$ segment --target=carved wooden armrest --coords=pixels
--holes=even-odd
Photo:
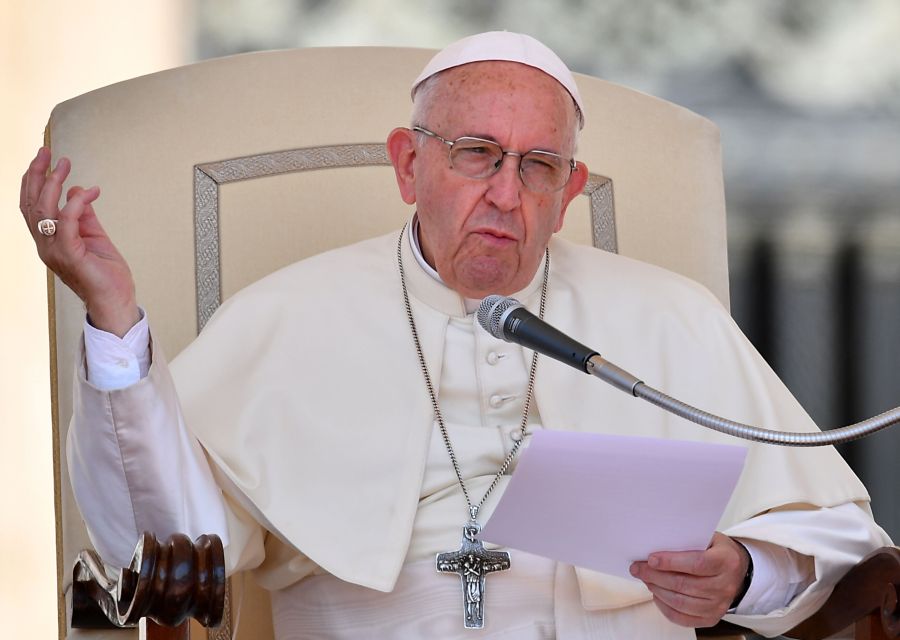
[[[786,637],[804,640],[820,640],[851,626],[855,626],[855,639],[860,640],[892,640],[900,637],[900,549],[893,547],[883,547],[871,553],[850,570],[836,585],[831,595],[821,608],[809,618],[784,634]],[[746,631],[739,627],[724,621],[709,629],[698,629],[698,637],[716,637]]]
[[[136,626],[140,618],[147,617],[163,626],[176,627],[192,616],[205,627],[219,626],[223,618],[226,584],[223,544],[217,535],[201,535],[194,543],[184,534],[174,534],[162,545],[153,534],[145,532],[136,546],[130,565],[111,578],[95,551],[84,550],[79,553],[73,571],[72,604],[72,628],[100,628]]]
[[[205,626],[218,626],[222,621],[226,588],[223,546],[218,536],[200,536],[194,544],[183,534],[174,534],[162,546],[151,533],[144,533],[136,548],[130,566],[121,570],[116,579],[109,578],[98,556],[90,549],[80,552],[74,568],[72,628],[94,628],[135,626],[139,619],[146,616],[162,625],[175,627],[191,616]],[[839,581],[825,604],[812,616],[786,633],[787,637],[803,640],[821,640],[854,624],[856,640],[892,640],[900,637],[900,548],[884,547],[868,555]],[[726,621],[711,628],[697,630],[699,637],[717,637],[738,634],[745,630]]]

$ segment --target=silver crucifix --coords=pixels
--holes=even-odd
[[[470,522],[463,527],[463,535],[460,550],[438,553],[436,557],[436,568],[438,572],[457,573],[461,579],[464,598],[464,628],[480,629],[484,627],[484,600],[485,578],[488,573],[510,569],[510,556],[508,552],[485,550],[481,541],[476,538],[482,527],[474,522]]]

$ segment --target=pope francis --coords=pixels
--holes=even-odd
[[[140,531],[221,534],[229,572],[251,570],[271,593],[277,638],[686,638],[723,618],[771,636],[791,628],[823,603],[837,578],[869,551],[891,542],[871,518],[865,489],[832,448],[803,450],[748,444],[747,467],[706,551],[659,551],[632,565],[630,581],[519,552],[486,549],[478,538],[533,432],[558,429],[733,442],[577,376],[557,363],[491,337],[472,318],[479,299],[490,294],[513,295],[542,317],[589,344],[602,338],[611,359],[641,373],[675,396],[750,424],[810,431],[816,428],[712,296],[697,284],[656,267],[556,239],[569,204],[585,185],[588,169],[574,157],[585,115],[573,76],[556,54],[529,36],[498,31],[465,38],[437,54],[414,82],[412,126],[393,129],[386,139],[401,198],[417,212],[401,231],[308,259],[276,272],[229,299],[171,367],[155,344],[126,262],[103,231],[92,207],[100,188],[70,187],[63,208],[57,206],[71,165],[41,148],[23,177],[20,206],[43,261],[83,299],[87,311],[68,446],[72,486],[96,546],[106,560],[125,565]],[[361,354],[376,367],[365,383],[348,390],[342,374]],[[344,310],[347,298],[372,313],[363,325]]]

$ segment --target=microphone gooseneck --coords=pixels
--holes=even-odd
[[[591,374],[621,390],[695,423],[722,433],[743,439],[776,445],[809,447],[833,445],[857,439],[879,431],[900,421],[900,407],[891,410],[855,424],[822,432],[793,432],[765,429],[729,420],[691,406],[647,385],[638,378],[602,358],[599,353],[574,340],[532,314],[515,298],[492,295],[483,299],[477,312],[478,322],[490,335],[508,342],[513,342],[570,365],[582,372]]]

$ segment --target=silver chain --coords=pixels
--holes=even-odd
[[[526,396],[520,427],[511,434],[514,444],[496,473],[491,484],[477,505],[472,502],[465,482],[462,476],[458,460],[451,443],[425,361],[411,307],[402,258],[402,243],[408,225],[404,225],[399,238],[397,248],[397,259],[405,308],[413,340],[426,387],[430,397],[435,417],[459,484],[467,503],[471,521],[475,523],[479,511],[509,467],[518,452],[527,433],[527,423],[531,404],[533,397],[538,353],[534,352],[532,357]],[[545,252],[545,261],[539,311],[539,317],[543,319],[546,301],[550,266],[549,247]]]

